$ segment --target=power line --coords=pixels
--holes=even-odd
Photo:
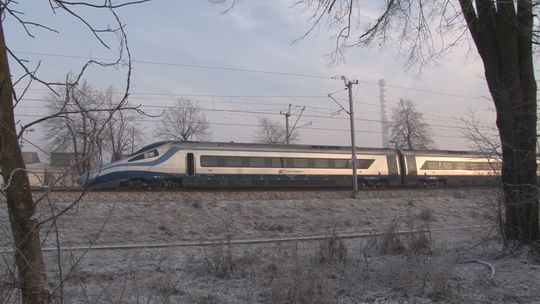
[[[286,72],[263,70],[252,69],[236,67],[201,65],[177,63],[164,62],[140,60],[132,59],[131,62],[136,63],[165,66],[171,66],[176,67],[209,70],[220,70],[237,72],[241,72],[263,74],[283,76],[311,78],[334,80],[330,76],[326,76],[309,74]],[[21,54],[50,57],[78,59],[90,60],[88,59],[107,61],[117,61],[110,58],[94,57],[90,58],[83,56],[56,54],[45,53],[29,52],[17,51],[14,53]]]
[[[263,74],[282,76],[310,78],[332,80],[336,80],[331,76],[317,75],[313,74],[289,72],[283,71],[276,71],[252,69],[240,67],[228,66],[196,65],[192,64],[176,63],[133,59],[132,62],[153,65],[167,66],[185,68],[190,68],[208,70],[219,70]],[[433,90],[412,88],[398,85],[387,84],[385,85],[390,88],[412,91],[429,94],[473,100],[482,101],[486,101],[486,98],[481,98],[481,96],[474,96],[458,94],[448,92]],[[36,56],[89,60],[90,59],[108,61],[116,61],[116,59],[109,58],[81,56],[61,54],[43,53],[35,52],[15,51],[15,53]],[[379,86],[378,82],[363,80],[359,80],[360,83],[375,86]]]
[[[202,94],[164,93],[154,93],[134,92],[129,95],[156,96],[181,97],[200,97],[223,98],[283,98],[281,99],[290,98],[313,98],[324,99],[329,98],[325,95],[228,95]],[[272,105],[274,105],[282,107],[288,105],[285,103],[280,103],[256,101],[252,100],[244,102],[234,101],[208,100],[195,100],[199,102],[210,102],[214,103],[218,102],[236,104],[247,104],[251,105],[254,103]],[[454,122],[460,122],[462,120],[451,117],[447,117],[439,115],[421,113],[427,117],[433,117],[437,119],[442,119]],[[321,107],[311,106],[305,106],[309,109],[320,109],[332,111],[337,110],[334,108]],[[356,103],[379,109],[379,105],[367,102],[356,102]],[[132,97],[132,99],[139,100],[137,99],[148,100],[163,100],[162,98],[138,97]],[[38,99],[26,98],[25,100],[40,101],[44,100]],[[46,91],[48,90],[31,89],[27,91]],[[344,101],[344,98],[336,98],[336,99]],[[395,109],[395,107],[390,109]]]
[[[281,114],[277,112],[263,111],[262,110],[258,111],[245,110],[229,109],[202,108],[198,108],[202,111],[213,112],[221,112],[239,114],[248,114],[271,115],[276,116]],[[323,119],[340,120],[344,121],[349,119],[345,118],[336,116],[306,114],[305,117]],[[444,125],[436,124],[430,124],[430,127],[437,129],[454,129],[461,130],[464,128],[453,126]],[[174,106],[154,105],[141,105],[141,107],[150,108],[167,109],[174,108]],[[360,118],[355,118],[355,121],[359,121],[374,122],[379,123],[382,121],[378,119]],[[292,117],[295,114],[291,114]],[[23,115],[17,115],[20,116],[25,116]],[[46,108],[45,106],[41,108]]]
[[[272,112],[272,110],[261,110],[257,111],[251,110],[225,109],[207,108],[198,107],[201,111],[212,112],[220,112],[242,114],[248,114],[271,115],[273,116],[282,115],[278,112]],[[304,117],[324,119],[339,120],[349,120],[348,118],[337,116],[333,116],[330,114],[326,115],[306,114],[305,113]],[[156,105],[141,104],[141,107],[146,108],[151,108],[167,110],[168,109],[175,108],[174,106]],[[448,129],[456,129],[461,130],[461,127],[437,124],[429,124],[430,127]],[[361,121],[370,122],[381,123],[381,119],[361,118],[355,118],[354,121]],[[37,101],[44,101],[39,99],[28,99],[26,98],[22,100]],[[46,108],[48,107],[42,106],[34,106],[34,108]],[[490,129],[492,128],[485,127],[485,129]],[[193,101],[199,101],[198,99]]]
[[[209,125],[225,126],[250,127],[259,127],[259,125],[253,124],[228,123],[211,122],[210,121]],[[328,128],[306,127],[301,130],[325,131],[346,132],[350,132],[350,130],[348,129]],[[162,122],[161,120],[149,119],[134,119],[131,121],[143,122],[158,123]],[[381,134],[381,131],[359,130],[355,130],[355,133]],[[465,139],[469,139],[463,136],[441,135],[436,136],[439,137],[444,138]],[[43,116],[28,114],[21,114],[15,116],[23,117],[42,118]]]
[[[326,99],[328,97],[325,95],[242,95],[220,94],[203,94],[181,93],[164,93],[142,92],[129,92],[129,95],[141,95],[160,96],[183,97],[204,97],[227,98],[322,98]],[[47,89],[39,89],[35,88],[33,89],[29,89],[26,91],[45,92],[51,92]],[[112,93],[117,94],[123,94],[124,92],[113,91]],[[23,91],[23,89],[18,89],[14,89],[18,91]]]
[[[198,108],[203,111],[218,112],[245,113],[246,114],[280,115],[279,113],[269,112],[273,110],[273,109],[255,111],[244,110],[224,109]],[[304,117],[327,119],[349,120],[346,118],[335,116],[330,115],[332,114],[321,115],[308,114]],[[175,106],[155,105],[141,104],[141,107],[151,108],[168,109],[175,108]],[[228,102],[216,100],[192,100],[194,101],[204,103],[235,103],[244,104],[246,103],[234,102]],[[428,124],[432,127],[456,129],[463,129],[460,127],[437,124]],[[361,118],[356,118],[355,121],[364,121],[381,123],[381,119]],[[336,108],[331,108],[310,106],[306,106],[307,109],[321,109],[335,112]],[[432,115],[439,119],[445,119],[449,121],[461,122],[460,120],[452,118],[447,118],[440,116]],[[22,100],[44,102],[47,100],[30,98],[26,98]],[[267,105],[283,106],[284,104],[268,103]],[[324,112],[308,110],[311,112],[324,114]],[[485,126],[480,127],[484,129],[492,129],[491,127]],[[33,106],[32,108],[37,108],[37,106]],[[423,114],[430,117],[430,115]],[[18,107],[24,107],[23,105]]]

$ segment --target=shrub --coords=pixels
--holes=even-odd
[[[434,211],[430,208],[423,208],[418,215],[418,218],[423,221],[426,222],[433,222],[437,220],[434,214]]]
[[[413,221],[409,222],[409,232],[405,231],[399,232],[400,220],[396,217],[381,235],[373,237],[369,240],[363,252],[368,254],[373,253],[384,255],[397,255],[406,253],[419,254],[427,254],[431,253],[431,248],[432,242],[431,237],[431,233],[427,225],[415,227]]]
[[[320,243],[319,248],[318,259],[321,264],[335,264],[340,263],[345,264],[347,259],[347,248],[344,242],[338,237],[334,230],[329,237]]]
[[[205,266],[206,272],[210,275],[214,276],[221,279],[230,279],[237,268],[237,265],[233,258],[231,246],[227,245],[220,245],[218,246],[213,246],[209,257],[205,258]]]

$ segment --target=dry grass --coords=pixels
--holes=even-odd
[[[327,277],[325,273],[316,269],[295,269],[287,273],[274,280],[268,293],[265,298],[264,303],[282,303],[315,304],[325,304],[336,303],[335,299],[336,295],[335,281]]]
[[[363,251],[364,252],[369,255],[389,255],[412,254],[429,254],[432,250],[432,244],[431,233],[427,224],[418,226],[415,226],[413,221],[409,220],[407,224],[407,229],[401,230],[400,229],[403,225],[403,221],[395,217],[387,227],[382,235],[370,238],[367,243]]]
[[[322,265],[314,259],[303,261],[297,256],[288,266],[284,265],[280,268],[275,267],[277,272],[270,274],[274,276],[264,299],[264,303],[280,303],[319,304],[336,303],[336,281],[331,274],[336,270],[334,266],[326,266]],[[281,262],[285,265],[285,260]]]
[[[425,222],[433,222],[437,221],[436,217],[435,216],[435,212],[433,209],[429,208],[422,208],[419,213],[417,218]]]
[[[336,232],[332,231],[328,237],[328,238],[320,242],[319,247],[318,257],[318,261],[322,264],[345,264],[347,260],[347,248],[342,240],[338,238]]]
[[[451,289],[450,280],[453,269],[457,264],[454,258],[446,257],[404,256],[404,258],[396,259],[395,258],[385,259],[385,262],[379,270],[378,281],[401,295],[407,299],[413,299],[417,297],[428,297],[433,300],[439,300],[447,298],[451,295]]]
[[[472,280],[465,276],[471,273],[472,266],[456,264],[454,255],[436,250],[447,239],[431,233],[429,225],[434,222],[441,227],[454,225],[460,221],[449,221],[450,215],[471,220],[463,225],[485,219],[484,209],[477,206],[466,209],[430,198],[419,200],[408,198],[411,203],[407,205],[399,192],[394,195],[400,199],[375,199],[364,204],[350,203],[349,198],[340,203],[301,201],[274,201],[270,203],[255,201],[250,193],[249,202],[238,207],[239,201],[226,196],[226,202],[196,197],[182,197],[183,203],[157,205],[148,203],[140,204],[140,210],[132,205],[123,205],[133,209],[129,216],[112,223],[109,231],[122,238],[126,236],[125,229],[130,229],[132,235],[147,233],[147,237],[131,238],[127,241],[154,242],[155,235],[166,241],[177,241],[185,239],[206,240],[224,237],[229,234],[238,239],[295,235],[318,235],[330,226],[345,233],[364,230],[385,231],[384,235],[364,240],[342,240],[337,237],[335,231],[327,231],[328,238],[324,241],[254,245],[232,245],[226,241],[220,246],[210,247],[158,249],[116,252],[89,252],[89,263],[83,262],[79,271],[75,270],[66,286],[64,303],[186,303],[203,304],[226,303],[406,303],[457,303],[464,302],[490,303],[521,302],[538,294],[533,287],[526,290],[531,294],[527,298],[514,291],[533,280],[523,277],[516,279],[498,279],[503,287],[486,284],[483,277]],[[9,282],[9,272],[0,276],[4,283],[0,288],[0,304],[9,292],[15,295],[16,290]],[[75,225],[65,225],[68,232],[89,223],[96,222],[95,217],[84,221],[74,218]],[[100,203],[82,205],[80,215],[92,214]],[[56,283],[57,277],[49,267],[50,281]],[[490,294],[494,289],[501,290],[510,295]],[[54,255],[48,255],[49,265],[55,265]],[[521,262],[511,264],[525,268],[532,266]],[[137,225],[126,222],[130,217],[137,220]],[[474,247],[467,254],[482,252]],[[523,272],[528,277],[536,277],[532,272]],[[80,238],[84,231],[80,231],[74,238]],[[145,217],[153,211],[156,217]],[[109,236],[106,242],[118,240]],[[400,232],[416,230],[408,235]],[[470,200],[470,196],[463,195],[463,199]],[[471,217],[471,210],[478,210]],[[65,271],[73,265],[65,265]]]
[[[210,252],[210,256],[205,259],[205,267],[206,273],[212,276],[222,279],[231,279],[236,271],[237,269],[237,262],[233,259],[231,246],[225,245],[221,246],[213,246]]]
[[[222,303],[216,296],[209,294],[208,295],[202,296],[192,296],[188,299],[188,303],[195,304],[218,304]]]

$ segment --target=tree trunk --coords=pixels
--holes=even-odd
[[[505,236],[507,240],[515,240],[527,243],[539,239],[539,213],[536,160],[536,111],[537,107],[536,94],[536,84],[533,67],[532,40],[532,30],[533,18],[531,1],[517,1],[517,12],[513,1],[497,1],[496,6],[492,0],[477,0],[474,8],[470,0],[459,0],[470,31],[484,64],[486,80],[496,108],[497,116],[497,125],[501,141],[503,163],[501,176],[503,185],[506,217],[505,228]]]
[[[2,21],[0,21],[0,144],[0,166],[6,187],[5,191],[10,221],[14,242],[15,259],[18,272],[18,286],[21,290],[23,303],[33,304],[44,303],[49,303],[49,294],[39,236],[39,228],[37,224],[37,219],[33,218],[35,208],[24,163],[15,128],[13,108],[13,89],[6,49]]]

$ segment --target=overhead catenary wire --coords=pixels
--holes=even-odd
[[[194,97],[225,98],[234,98],[247,100],[245,102],[235,101],[227,101],[227,103],[235,104],[251,104],[256,103],[280,106],[281,107],[288,104],[284,102],[282,103],[254,100],[252,99],[258,99],[263,98],[274,99],[278,98],[283,99],[327,99],[328,95],[237,95],[201,94],[170,93],[130,92],[131,98],[133,100],[161,100],[164,98],[140,97],[136,95],[145,96],[161,96],[174,98],[189,97]],[[432,117],[439,120],[442,119],[449,121],[457,122],[461,123],[463,121],[454,117],[446,117],[444,116],[426,113],[421,113],[426,117]],[[357,101],[356,103],[378,109],[381,105],[362,101]],[[217,100],[199,100],[201,99],[193,101],[202,102],[221,102],[225,103],[225,101]],[[329,109],[325,107],[309,106],[305,106],[308,108]],[[44,89],[31,89],[27,91],[40,91],[44,92],[48,90]],[[344,98],[334,97],[337,99],[345,102]],[[394,110],[395,108],[391,106],[390,110]],[[338,91],[331,94],[340,92],[343,90]],[[31,98],[27,98],[27,100],[32,100]],[[250,98],[249,102],[246,98]],[[334,111],[337,109],[332,109],[330,110]]]
[[[307,78],[315,78],[332,80],[331,76],[309,74],[289,72],[262,70],[230,66],[223,66],[201,65],[181,63],[162,62],[156,61],[142,60],[132,59],[131,62],[136,63],[165,66],[196,69],[211,70],[220,70],[238,72],[252,73],[273,75],[280,76],[300,77]],[[65,58],[89,60],[89,59],[107,61],[116,61],[114,58],[94,57],[90,58],[85,56],[82,56],[59,54],[31,52],[17,51],[14,53],[21,54],[39,56]]]
[[[300,73],[284,71],[275,71],[232,66],[199,65],[182,63],[164,62],[148,60],[141,60],[133,59],[132,62],[135,63],[164,66],[183,68],[188,68],[206,70],[219,70],[235,72],[253,73],[271,75],[322,79],[335,81],[336,79],[332,76],[319,75],[306,73]],[[387,83],[386,87],[402,90],[412,91],[421,93],[474,100],[481,101],[489,101],[489,98],[481,96],[474,96],[434,90],[413,88],[404,86]],[[21,51],[14,51],[14,53],[25,55],[62,58],[88,60],[90,59],[108,61],[116,61],[116,59],[108,58],[71,55]],[[366,84],[372,86],[379,86],[378,82],[366,80],[359,80],[360,83]]]
[[[208,122],[209,125],[239,127],[259,127],[259,125],[255,124],[226,123],[216,122]],[[350,132],[350,129],[329,128],[307,127],[303,127],[302,130],[320,131],[341,132]],[[134,119],[131,121],[142,122],[157,123],[161,123],[161,120],[151,119]],[[468,139],[464,136],[452,135],[437,135],[437,137],[445,138],[464,139]],[[381,131],[361,130],[355,130],[355,133],[377,134],[381,134]],[[43,116],[28,114],[21,114],[16,116],[25,117],[40,118]]]
[[[274,116],[281,115],[279,112],[263,111],[237,110],[239,109],[227,109],[205,108],[197,108],[204,112],[222,112],[242,114],[250,114],[269,115]],[[347,118],[338,116],[331,116],[308,114],[304,114],[303,117],[313,118],[335,120],[348,120]],[[437,128],[450,129],[454,129],[461,130],[461,127],[434,124],[430,124],[431,127]],[[353,120],[357,121],[372,122],[380,123],[381,121],[377,119],[361,118],[358,117]],[[142,105],[142,107],[151,108],[168,109],[173,107],[153,105]],[[21,114],[16,116],[29,117],[29,115]],[[38,119],[44,116],[34,115]],[[291,114],[291,116],[296,116],[296,114]]]
[[[246,113],[247,114],[274,115],[280,115],[279,112],[273,112],[272,113],[273,109],[269,109],[256,111],[252,110],[226,109],[209,108],[199,107],[200,111],[215,112]],[[348,120],[348,118],[332,115],[332,113],[325,115],[305,114],[304,117],[324,119],[341,120]],[[141,104],[141,107],[145,108],[168,109],[175,108],[175,106],[163,105],[151,104],[153,105],[145,104]],[[451,129],[457,129],[459,130],[464,129],[462,127],[446,125],[436,124],[431,124],[430,122],[429,126],[431,127]],[[317,112],[320,114],[326,114],[323,112],[313,111],[309,110],[310,108],[317,109],[322,109],[330,111],[335,111],[335,108],[316,107],[309,106],[305,106],[310,112]],[[381,123],[381,119],[364,118],[355,118],[355,121],[361,121]],[[219,103],[220,102],[209,100],[193,100],[197,102]],[[41,99],[26,98],[22,100],[35,101],[41,101],[45,102],[47,100]],[[481,129],[489,130],[494,129],[488,126],[480,126]],[[462,122],[461,120],[455,119],[448,119],[449,121]],[[31,108],[38,108],[36,105]],[[277,106],[279,104],[272,104]]]

